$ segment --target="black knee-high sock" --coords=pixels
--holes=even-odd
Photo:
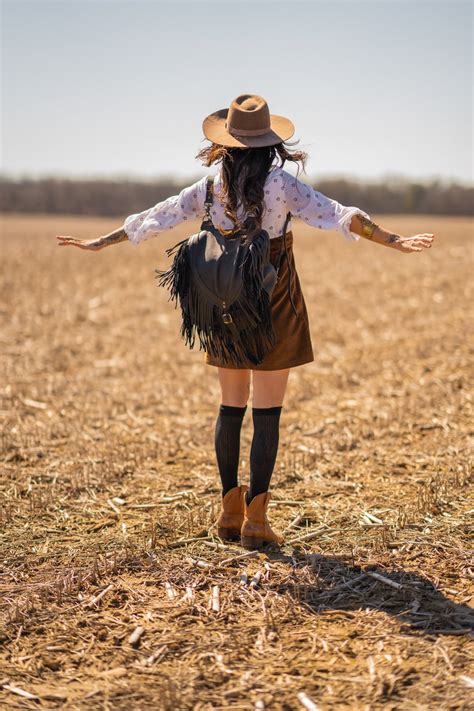
[[[222,484],[222,494],[223,496],[232,488],[238,485],[238,473],[240,446],[240,436],[242,423],[247,407],[230,406],[221,404],[215,427],[215,447],[218,466]]]
[[[282,406],[264,408],[252,408],[252,413],[254,429],[250,455],[250,486],[246,496],[248,505],[255,496],[268,490],[276,459],[279,441],[279,423]]]

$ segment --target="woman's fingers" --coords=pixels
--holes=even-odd
[[[75,246],[82,249],[90,250],[95,248],[86,241],[70,236],[56,235],[58,242],[58,246]]]
[[[78,239],[71,236],[56,235],[60,245],[78,244],[80,242]]]
[[[423,234],[417,235],[412,239],[415,239],[423,244],[427,246],[431,246],[434,236],[433,234],[425,233]]]
[[[422,251],[422,247],[417,245],[412,239],[407,239],[401,243],[401,247],[404,252]]]
[[[412,237],[402,238],[401,246],[403,251],[409,252],[416,251],[421,251],[425,248],[429,248],[432,246],[432,242],[434,238],[434,235],[430,233],[423,233]]]

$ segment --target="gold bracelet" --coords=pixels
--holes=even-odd
[[[363,215],[359,215],[359,219],[361,223],[362,227],[362,235],[368,239],[372,239],[375,230],[377,225]]]

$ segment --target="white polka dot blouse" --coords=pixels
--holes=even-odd
[[[349,241],[358,241],[360,237],[349,229],[353,214],[360,214],[370,218],[366,212],[355,206],[345,206],[317,191],[301,180],[293,176],[282,168],[274,167],[269,172],[265,185],[264,213],[261,227],[268,232],[271,239],[282,235],[286,215],[289,210],[294,218],[300,219],[304,223],[321,230],[335,230]],[[206,188],[206,175],[193,184],[184,188],[179,194],[172,196],[150,208],[127,217],[124,222],[123,227],[131,243],[136,245],[187,220],[202,219],[205,211],[204,204]],[[214,178],[214,197],[211,213],[213,223],[219,229],[233,229],[234,225],[224,212],[225,206],[220,197],[221,177],[219,172]],[[240,219],[246,217],[241,208],[238,214]],[[292,220],[289,221],[288,230],[292,228]]]

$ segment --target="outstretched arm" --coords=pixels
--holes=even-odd
[[[90,240],[82,240],[69,236],[57,235],[59,245],[66,246],[71,245],[83,249],[97,251],[107,246],[128,240],[132,245],[136,246],[141,242],[172,228],[186,220],[201,216],[204,208],[204,202],[206,175],[193,184],[182,189],[180,193],[169,198],[141,212],[128,216],[121,227],[106,235]]]
[[[123,227],[121,227],[116,230],[106,235],[90,240],[82,240],[69,236],[56,235],[57,237],[59,246],[75,246],[82,249],[97,251],[107,246],[128,240],[128,237]]]
[[[422,249],[431,247],[434,236],[432,233],[425,233],[416,235],[412,237],[402,237],[396,233],[390,232],[375,223],[364,215],[360,214],[354,214],[351,219],[350,228],[351,231],[367,239],[403,252],[407,252],[422,251]]]
[[[422,251],[423,248],[431,246],[434,235],[430,233],[420,234],[413,237],[404,237],[386,230],[372,221],[369,214],[356,206],[346,206],[314,189],[308,184],[294,177],[282,169],[283,186],[287,203],[295,217],[299,217],[309,225],[322,229],[336,230],[349,240],[356,241],[361,237],[398,250],[404,252]]]
[[[174,195],[146,210],[129,216],[125,219],[123,227],[126,231],[129,240],[134,246],[138,246],[141,242],[171,229],[187,220],[199,217],[203,214],[206,176],[204,176],[191,185],[183,188],[179,194]]]

